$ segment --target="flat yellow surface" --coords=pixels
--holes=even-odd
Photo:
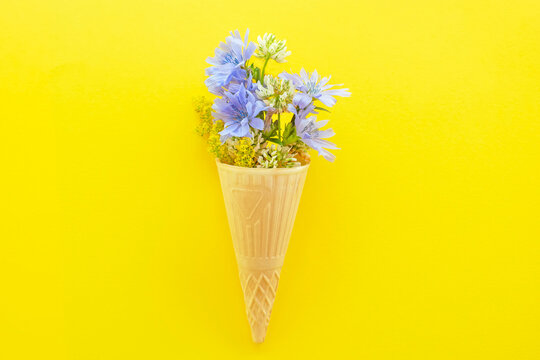
[[[0,211],[0,359],[279,359],[498,359],[511,360],[540,359],[540,4],[537,0],[495,1],[268,1],[121,1],[1,0],[0,5]],[[193,132],[196,121],[191,105],[192,96],[205,94],[204,61],[231,30],[248,28],[254,36],[269,30],[286,39],[292,53],[287,64],[270,66],[270,71],[314,69],[349,87],[353,97],[339,100],[329,117],[340,148],[334,165],[314,156],[287,256],[266,342],[262,346],[251,343],[217,172],[203,142]]]

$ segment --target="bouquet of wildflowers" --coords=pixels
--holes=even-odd
[[[336,103],[335,96],[351,96],[347,89],[333,89],[334,85],[328,85],[329,77],[320,78],[315,70],[311,75],[302,69],[299,75],[283,72],[277,76],[265,73],[270,60],[283,63],[290,53],[287,49],[285,40],[279,40],[271,33],[258,38],[258,44],[249,42],[247,31],[243,39],[236,30],[216,49],[214,57],[207,60],[212,66],[205,71],[208,76],[205,82],[210,92],[217,96],[212,103],[203,98],[196,101],[196,107],[200,120],[198,132],[207,139],[210,152],[217,157],[216,163],[220,180],[246,306],[246,313],[254,342],[261,343],[265,338],[281,272],[310,162],[309,149],[314,149],[327,160],[334,161],[334,155],[327,150],[338,148],[326,139],[335,134],[331,129],[322,130],[329,120],[317,121],[318,111],[326,111]]]
[[[212,104],[204,98],[196,100],[195,108],[199,115],[200,121],[197,132],[207,139],[210,152],[216,156],[221,163],[245,167],[274,168],[287,168],[305,165],[310,162],[309,149],[314,149],[327,160],[332,161],[336,158],[328,149],[338,149],[334,144],[326,139],[335,135],[332,129],[321,130],[329,120],[316,121],[319,110],[329,112],[328,108],[334,106],[336,102],[335,96],[351,96],[347,89],[333,89],[334,85],[327,84],[331,77],[320,77],[316,71],[310,74],[303,69],[297,75],[283,72],[276,76],[264,73],[270,60],[283,63],[290,53],[287,49],[285,40],[278,40],[275,35],[268,33],[258,39],[258,44],[248,41],[248,30],[243,39],[238,31],[234,31],[215,51],[215,56],[206,60],[212,66],[206,69],[207,78],[205,83],[211,93],[217,96]],[[262,64],[261,68],[256,63]]]

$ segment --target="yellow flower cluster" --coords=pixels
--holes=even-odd
[[[198,115],[199,119],[199,123],[196,129],[197,133],[202,136],[206,136],[210,133],[212,129],[213,123],[211,112],[212,103],[204,97],[200,97],[193,100],[193,104],[194,108]]]
[[[252,140],[246,137],[238,140],[235,147],[236,152],[236,156],[234,161],[234,165],[244,167],[254,167],[255,161],[255,151],[252,145]]]
[[[224,123],[220,120],[216,120],[212,125],[208,137],[208,151],[216,156],[222,163],[232,164],[233,161],[231,156],[229,153],[227,144],[222,144],[221,139],[220,133],[224,128]]]

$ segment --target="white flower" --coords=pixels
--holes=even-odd
[[[295,94],[295,88],[291,80],[277,78],[267,74],[264,78],[264,84],[258,83],[258,88],[256,91],[257,96],[261,99],[268,105],[272,107],[276,112],[281,113],[287,110],[288,105],[292,103],[293,98]]]
[[[291,54],[291,52],[287,50],[286,44],[286,40],[277,40],[275,35],[271,33],[265,33],[263,37],[258,36],[258,46],[254,55],[261,58],[269,58],[274,60],[279,63],[286,62],[285,57]]]

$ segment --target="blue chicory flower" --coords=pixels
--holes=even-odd
[[[305,108],[314,99],[319,100],[325,105],[331,107],[337,102],[334,96],[338,96],[347,97],[351,95],[348,89],[330,89],[335,86],[340,86],[343,84],[335,85],[327,85],[327,84],[331,77],[323,77],[321,80],[316,70],[310,75],[302,68],[299,75],[295,74],[289,74],[284,72],[279,75],[281,77],[292,81],[296,88],[300,92],[295,95],[296,102],[300,108]]]
[[[220,133],[223,142],[228,138],[232,136],[239,137],[252,137],[250,127],[263,131],[264,125],[264,121],[256,116],[261,112],[267,109],[263,101],[259,100],[249,91],[244,86],[240,86],[237,92],[234,94],[228,91],[224,92],[224,98],[216,98],[212,107],[215,112],[212,113],[213,117],[224,121],[225,127]]]
[[[295,121],[300,121],[298,120],[304,119],[310,114],[318,114],[318,113],[315,109],[315,105],[311,102],[304,108],[300,108],[297,101],[293,98],[293,103],[288,105],[288,106],[287,110],[295,115],[294,116]]]
[[[325,149],[339,149],[336,145],[324,139],[336,135],[332,129],[318,130],[328,124],[328,120],[316,121],[316,116],[311,116],[307,118],[299,118],[295,120],[297,134],[302,140],[307,145],[315,150],[328,161],[333,162],[336,156]]]
[[[248,79],[244,78],[243,80],[239,81],[240,80],[236,80],[230,81],[232,82],[228,84],[228,88],[227,90],[231,93],[235,94],[239,91],[241,87],[243,87],[247,90],[255,95],[257,94],[255,93],[258,88],[257,82],[253,82],[252,76],[253,75],[249,74]]]
[[[257,44],[248,41],[249,30],[247,30],[243,41],[238,29],[234,33],[231,31],[231,36],[227,37],[225,43],[221,43],[219,48],[216,48],[214,57],[208,57],[207,62],[213,66],[206,69],[206,74],[210,77],[204,82],[211,93],[218,95],[223,95],[222,87],[226,86],[233,80],[243,81],[246,77],[246,71],[242,67],[245,63],[253,54],[257,47]]]

